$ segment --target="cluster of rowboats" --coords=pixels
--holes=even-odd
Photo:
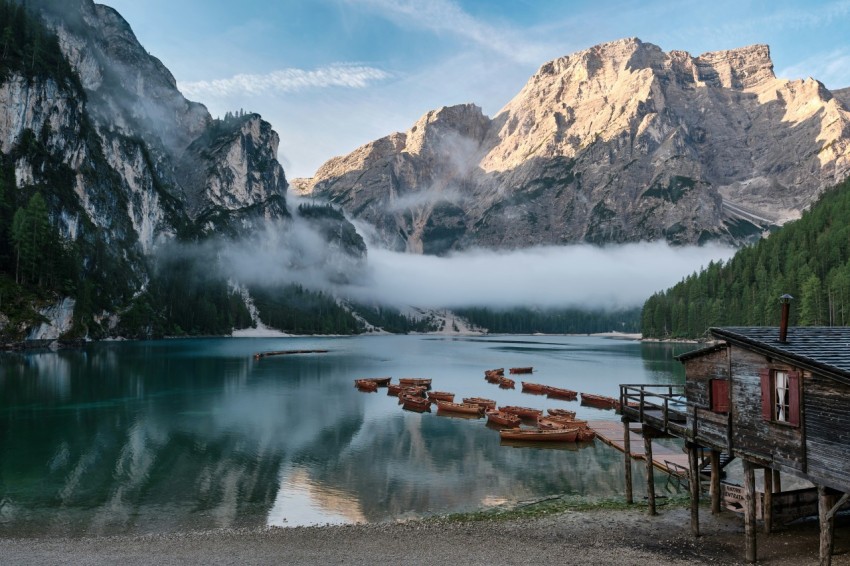
[[[449,413],[474,418],[486,417],[489,426],[499,429],[501,438],[505,440],[571,442],[593,441],[595,434],[586,421],[575,418],[575,412],[563,409],[548,409],[545,415],[541,409],[509,405],[498,406],[495,400],[479,397],[465,397],[458,403],[453,392],[431,390],[432,379],[414,378],[401,378],[394,385],[390,377],[356,379],[355,386],[363,392],[375,392],[380,387],[386,387],[389,395],[397,398],[404,409],[419,412],[430,411],[432,406],[436,406],[438,413]],[[614,398],[582,393],[566,389],[536,383],[522,382],[522,391],[568,401],[576,400],[581,394],[582,404],[605,409],[619,409],[619,402]],[[504,368],[485,370],[485,380],[506,388],[514,388],[514,381],[504,376]],[[509,369],[512,374],[533,373],[533,367]]]
[[[581,396],[581,404],[603,409],[613,409],[620,412],[620,401],[614,398],[600,395],[585,393],[580,393],[576,391],[544,384],[522,381],[521,384],[523,393],[545,395],[550,398],[555,398],[569,401],[576,400]],[[485,370],[485,380],[500,385],[501,387],[514,388],[514,381],[504,377],[504,368]],[[531,373],[532,368],[511,368],[510,373]]]

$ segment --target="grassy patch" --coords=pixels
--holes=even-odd
[[[570,511],[619,510],[627,510],[646,509],[646,502],[637,502],[629,505],[623,498],[597,499],[592,499],[564,494],[526,502],[463,513],[456,513],[428,519],[446,522],[501,521],[542,517]],[[689,506],[689,495],[677,495],[670,497],[657,497],[656,504],[659,508],[663,506],[680,508]]]

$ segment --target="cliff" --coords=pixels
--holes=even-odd
[[[72,335],[102,335],[109,332],[121,312],[148,289],[154,270],[153,254],[163,244],[177,240],[187,242],[215,236],[243,237],[268,221],[286,224],[290,216],[285,199],[287,180],[277,157],[279,137],[258,114],[229,115],[224,119],[213,119],[205,107],[182,96],[171,73],[139,44],[128,24],[114,9],[85,0],[35,0],[22,5],[4,0],[0,4],[0,27],[13,37],[0,76],[0,237],[11,249],[0,254],[0,270],[19,283],[41,292],[40,298],[30,305],[29,328],[42,322],[35,312],[50,313],[44,301],[65,304],[65,297],[75,298]],[[55,244],[34,251],[16,244],[12,216],[24,211],[36,193],[46,202],[46,220],[57,233]],[[32,256],[32,268],[25,272],[19,266],[21,254]],[[27,332],[26,324],[20,328],[0,330],[15,337]]]

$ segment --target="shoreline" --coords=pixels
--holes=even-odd
[[[479,564],[519,564],[561,562],[584,565],[657,563],[674,565],[710,563],[743,564],[743,519],[728,511],[714,517],[704,505],[700,507],[700,538],[692,537],[689,527],[690,509],[679,506],[661,507],[657,516],[649,517],[641,504],[617,509],[561,510],[540,515],[518,516],[509,512],[506,519],[497,515],[465,516],[442,516],[404,522],[280,528],[232,529],[152,535],[69,538],[34,537],[13,539],[0,537],[0,553],[9,563],[100,564],[230,564],[237,563],[270,564],[290,563],[305,564],[427,564],[448,563]],[[781,566],[818,562],[818,526],[812,522],[782,528],[770,535],[758,534],[759,562]],[[845,524],[837,526],[834,565],[850,565],[850,534]]]
[[[547,337],[591,337],[648,342],[689,342],[698,343],[698,341],[644,339],[640,333],[626,333],[615,331],[598,333],[572,334],[516,333],[513,334],[473,332],[469,333],[423,332],[398,333],[378,332],[367,332],[359,334],[289,334],[273,330],[262,329],[258,331],[235,331],[231,334],[219,335],[203,335],[165,336],[158,338],[138,338],[110,337],[99,339],[77,339],[73,340],[51,339],[36,339],[0,344],[0,352],[16,352],[40,350],[62,350],[80,348],[89,344],[154,340],[178,340],[231,338],[238,339],[298,338],[305,339],[314,338],[348,338],[378,336],[466,337],[534,336]]]

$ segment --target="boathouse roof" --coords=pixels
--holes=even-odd
[[[788,329],[786,342],[779,342],[779,327],[717,327],[708,330],[715,337],[770,356],[781,358],[802,368],[810,370],[846,383],[850,383],[850,327],[792,327]]]

